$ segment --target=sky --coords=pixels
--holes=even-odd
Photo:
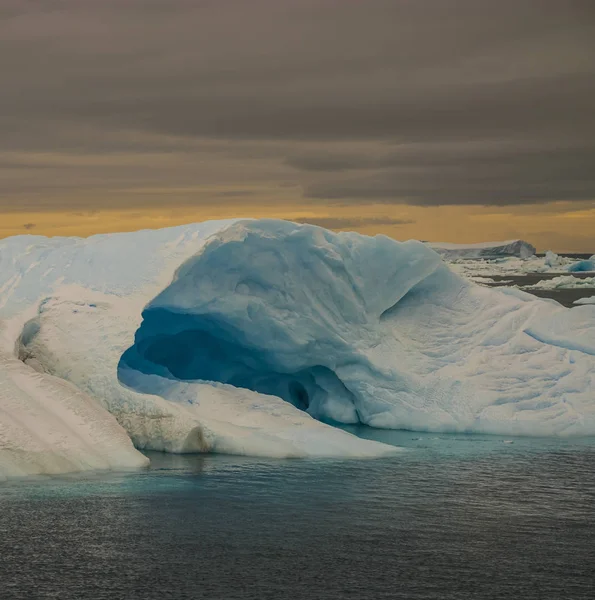
[[[393,237],[465,243],[523,237],[542,250],[595,252],[595,2],[589,0],[115,0],[0,0],[0,237],[19,234],[81,235],[167,226],[213,218],[275,217]]]

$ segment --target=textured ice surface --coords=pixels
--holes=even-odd
[[[83,470],[132,468],[145,466],[149,461],[135,449],[125,431],[117,422],[115,418],[106,411],[92,398],[68,382],[42,372],[38,372],[26,365],[13,354],[0,351],[0,481],[6,477],[45,474],[56,474]]]
[[[396,452],[391,447],[361,439],[319,422],[279,398],[216,383],[178,382],[153,376],[143,380],[139,373],[126,377],[126,384],[134,380],[134,390],[118,379],[118,364],[140,324],[143,307],[170,283],[178,266],[201,249],[209,236],[227,226],[230,222],[212,222],[166,230],[92,237],[87,240],[72,238],[58,239],[24,236],[0,241],[0,320],[7,332],[1,341],[0,351],[35,381],[41,377],[76,391],[113,425],[110,451],[116,458],[111,461],[86,460],[66,425],[62,448],[67,455],[81,460],[51,464],[40,462],[27,470],[12,468],[1,450],[0,473],[6,474],[55,472],[88,468],[117,468],[144,464],[145,459],[133,450],[130,438],[137,448],[182,452],[209,451],[271,456],[296,456],[371,457]],[[27,450],[27,436],[44,436],[45,419],[30,419],[25,430],[12,429],[0,438],[0,449]],[[9,385],[11,378],[3,363],[0,367],[0,410],[13,410],[14,387]],[[34,402],[23,395],[24,410]],[[99,456],[105,451],[101,446],[93,444]],[[79,435],[85,438],[85,428],[80,428]]]
[[[0,320],[4,328],[0,351],[26,380],[50,381],[75,393],[96,412],[80,416],[83,426],[66,428],[61,447],[70,456],[79,456],[76,434],[87,440],[102,418],[106,446],[90,444],[105,462],[87,460],[74,468],[134,466],[140,459],[121,432],[125,431],[137,448],[180,452],[207,451],[273,456],[372,457],[395,451],[390,447],[357,438],[325,423],[364,423],[377,427],[535,435],[595,433],[595,306],[568,309],[514,289],[485,289],[454,274],[428,246],[415,241],[400,243],[379,235],[373,238],[280,221],[208,222],[166,230],[99,236],[83,240],[24,236],[0,241]],[[0,439],[0,449],[26,447],[26,435],[40,436],[46,424],[35,418]],[[0,364],[0,409],[8,416],[13,410],[12,367]],[[66,420],[78,401],[63,402],[67,409],[58,420]],[[37,401],[23,394],[20,401],[25,411]],[[1,458],[0,473],[9,471]],[[47,470],[40,464],[30,472]]]
[[[449,259],[460,258],[472,259],[506,257],[528,258],[534,255],[536,250],[534,246],[522,240],[511,240],[499,242],[488,242],[472,244],[457,244],[441,242],[432,242],[427,244],[433,249],[445,258]]]

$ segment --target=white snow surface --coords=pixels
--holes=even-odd
[[[456,275],[426,244],[328,231],[318,227],[273,220],[208,222],[163,230],[96,236],[86,239],[21,236],[0,241],[0,476],[88,469],[139,467],[146,461],[133,447],[174,452],[219,452],[271,456],[376,457],[396,452],[395,448],[358,438],[323,422],[362,423],[376,427],[534,435],[595,435],[595,306],[567,308],[514,289],[486,289]]]
[[[528,258],[534,255],[536,251],[535,247],[523,240],[507,240],[509,241],[486,242],[471,244],[458,244],[442,242],[428,242],[427,244],[446,259],[462,258],[468,259],[508,257]]]
[[[590,297],[586,297],[575,300],[573,304],[580,305],[584,305],[595,304],[595,295]]]

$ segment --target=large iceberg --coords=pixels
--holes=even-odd
[[[271,456],[376,457],[396,452],[394,448],[353,436],[333,425],[360,423],[382,428],[537,435],[595,434],[595,305],[568,309],[517,290],[483,288],[453,273],[436,252],[420,242],[331,232],[318,227],[273,220],[212,221],[164,230],[97,236],[88,239],[21,236],[0,242],[0,474],[140,466],[145,458],[132,448],[180,452],[217,452]],[[53,413],[57,435],[48,435],[46,418],[20,419],[31,403]],[[43,439],[49,448],[55,440],[59,459],[39,462],[29,439]],[[17,370],[21,392],[15,410],[13,381]],[[28,467],[14,466],[16,456],[24,456]],[[80,459],[82,446],[89,450],[89,458]],[[44,403],[46,394],[59,409]],[[4,427],[12,419],[22,427]]]
[[[534,246],[527,242],[522,240],[509,240],[498,242],[487,242],[471,244],[458,244],[442,242],[426,242],[429,246],[446,259],[450,260],[455,259],[474,259],[491,258],[514,257],[525,259],[534,256],[536,251]]]

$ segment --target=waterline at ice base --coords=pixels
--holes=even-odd
[[[275,457],[373,458],[400,452],[397,448],[356,437],[336,425],[360,423],[378,428],[542,436],[595,435],[595,305],[583,305],[570,309],[514,289],[487,289],[454,274],[431,247],[416,241],[398,242],[386,237],[331,232],[319,227],[275,220],[210,221],[171,229],[95,236],[87,239],[20,236],[0,241],[0,477],[100,469],[137,468],[147,463],[139,449],[179,453],[212,452]]]

